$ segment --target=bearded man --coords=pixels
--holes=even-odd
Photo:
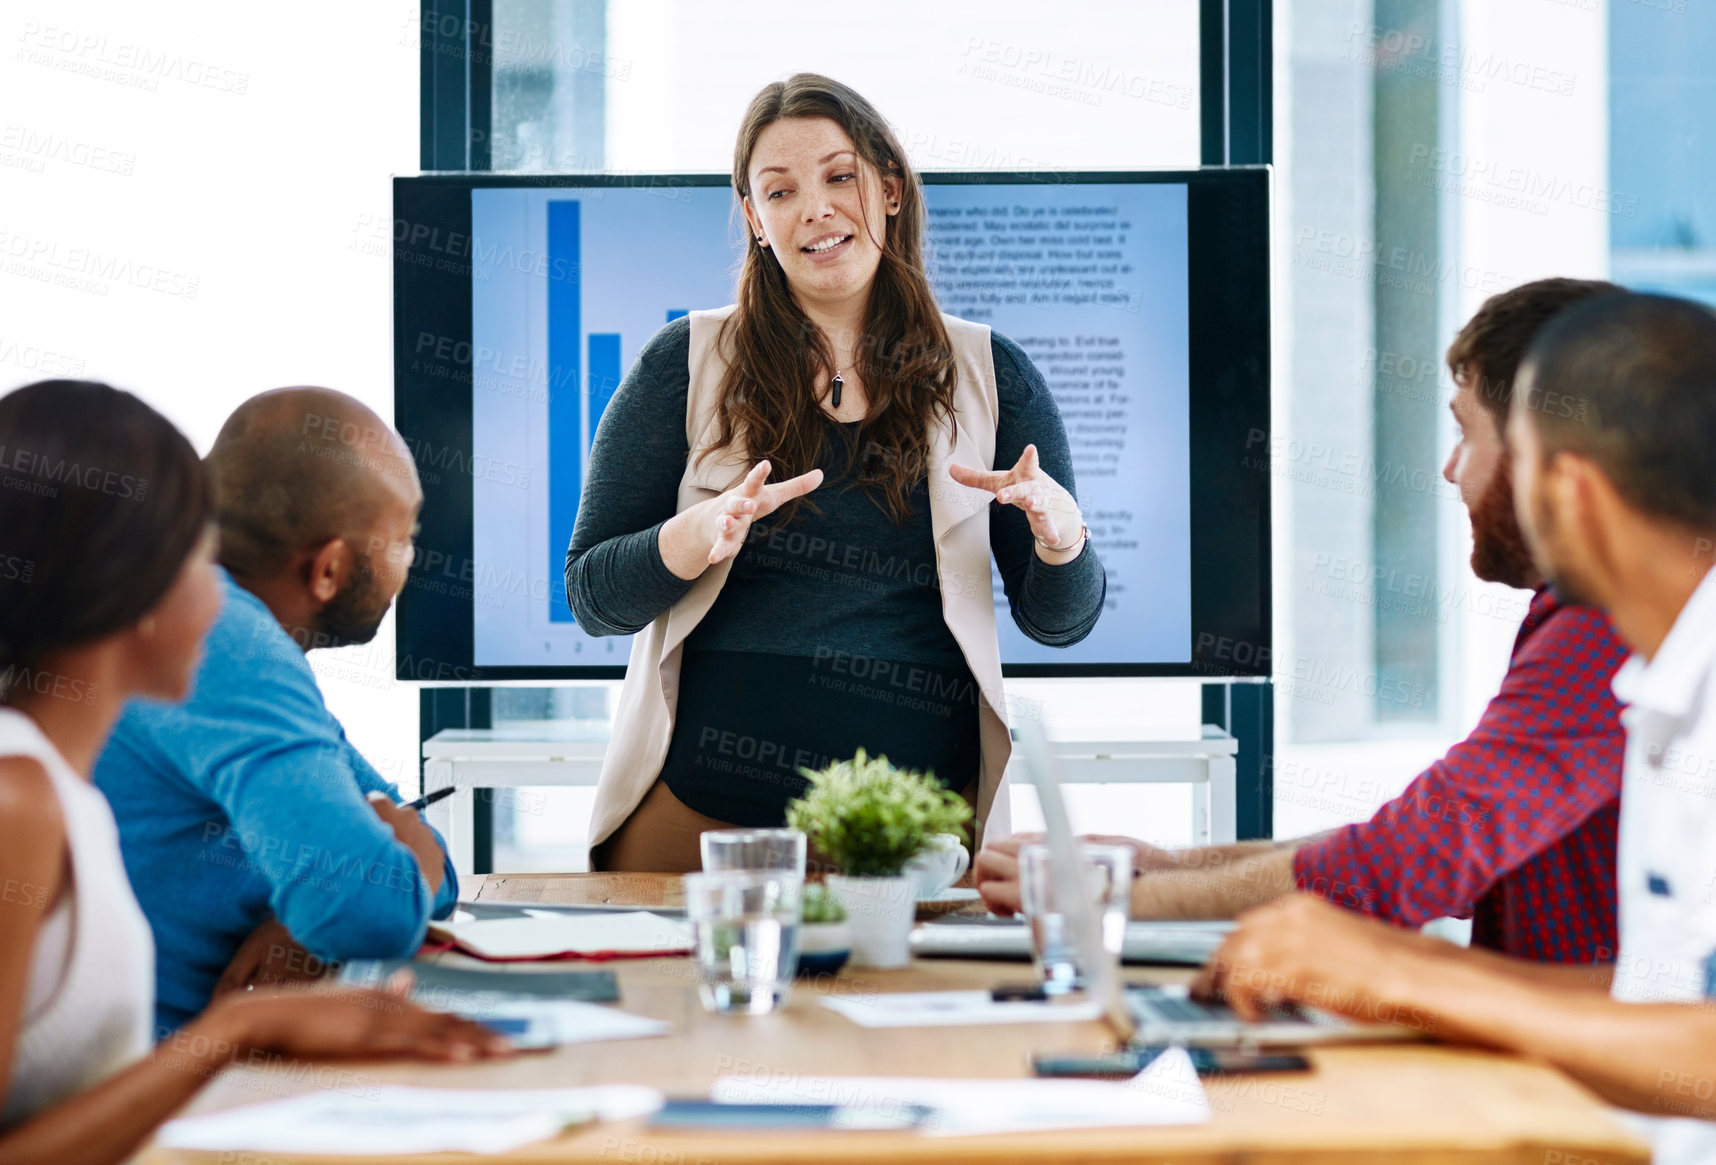
[[[156,939],[157,1039],[186,1023],[223,991],[318,975],[344,959],[412,957],[430,922],[454,910],[458,880],[441,839],[352,745],[325,704],[306,652],[369,642],[407,579],[422,494],[411,451],[386,422],[351,396],[321,387],[267,391],[244,402],[225,423],[207,458],[220,540],[223,611],[210,632],[190,700],[177,706],[135,700],[126,708],[95,768],[94,780],[114,808],[126,871]]]
[[[1628,651],[1602,612],[1562,601],[1535,566],[1514,512],[1511,468],[1504,436],[1518,365],[1532,340],[1561,310],[1620,289],[1599,281],[1548,278],[1491,297],[1459,333],[1446,354],[1456,389],[1450,405],[1460,433],[1442,475],[1459,488],[1473,525],[1472,567],[1478,578],[1533,592],[1502,685],[1471,732],[1368,820],[1313,837],[1165,851],[1123,838],[1137,854],[1130,912],[1134,919],[1224,919],[1300,890],[1403,927],[1443,917],[1471,918],[1473,945],[1541,963],[1597,965],[1591,974],[1606,976],[1616,950],[1616,845],[1624,740],[1619,707],[1610,686]],[[1014,836],[983,850],[976,864],[977,885],[991,910],[1007,914],[1019,909],[1017,851],[1026,838]],[[1578,402],[1547,398],[1535,407],[1573,410]]]

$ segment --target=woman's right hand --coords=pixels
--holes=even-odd
[[[334,983],[312,988],[262,989],[236,992],[220,997],[192,1028],[207,1025],[209,1038],[231,1044],[233,1051],[253,1049],[306,1058],[375,1058],[396,1056],[443,1061],[463,1061],[512,1054],[512,1045],[503,1035],[468,1018],[424,1009],[403,996],[410,988],[409,978],[402,978],[385,990],[360,989]]]
[[[739,485],[702,504],[699,544],[708,543],[707,563],[713,565],[736,555],[745,543],[753,522],[770,514],[791,500],[809,493],[820,486],[824,477],[820,468],[776,484],[765,484],[771,469],[770,461],[764,460],[753,467]]]

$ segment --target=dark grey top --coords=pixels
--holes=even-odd
[[[687,651],[744,651],[803,657],[839,652],[876,659],[936,665],[963,665],[963,658],[943,620],[926,480],[912,494],[913,515],[896,526],[875,499],[851,484],[850,454],[860,426],[829,420],[823,458],[825,484],[809,496],[820,514],[802,506],[785,527],[756,522],[718,599],[687,642]],[[581,628],[595,636],[637,633],[686,594],[693,583],[673,576],[659,554],[659,529],[673,514],[689,451],[684,427],[689,383],[689,319],[668,323],[647,344],[604,411],[595,439],[564,573],[570,607]],[[1102,610],[1107,580],[1090,543],[1072,562],[1052,566],[1036,556],[1027,518],[1016,506],[990,504],[991,542],[1014,620],[1028,636],[1047,645],[1068,646],[1086,637]],[[1037,445],[1042,469],[1076,495],[1065,429],[1042,376],[1017,344],[995,333],[992,343],[999,402],[995,467],[1012,467],[1030,442]]]

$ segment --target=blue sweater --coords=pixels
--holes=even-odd
[[[326,707],[305,655],[262,602],[223,573],[224,601],[189,701],[180,706],[135,699],[128,705],[97,765],[93,780],[114,807],[126,871],[155,937],[158,1036],[182,1025],[205,1009],[215,984],[245,938],[272,914],[314,955],[327,960],[408,957],[421,945],[429,918],[450,915],[457,898],[457,876],[448,859],[440,893],[432,895],[413,854],[365,801],[372,789],[401,800],[398,790],[362,758]]]

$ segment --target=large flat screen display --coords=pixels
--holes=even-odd
[[[1178,173],[925,174],[928,274],[944,312],[988,325],[1017,343],[1045,377],[1066,428],[1079,500],[1109,578],[1106,606],[1092,635],[1072,648],[1044,647],[1012,624],[998,572],[993,579],[1002,659],[1008,675],[1248,675],[1268,671],[1268,177],[1260,168]],[[417,459],[426,497],[417,561],[399,607],[400,678],[443,680],[620,676],[629,653],[630,638],[589,636],[574,621],[561,578],[590,452],[607,404],[650,337],[687,311],[730,304],[745,237],[730,187],[721,176],[544,176],[457,174],[395,180],[396,421]]]

